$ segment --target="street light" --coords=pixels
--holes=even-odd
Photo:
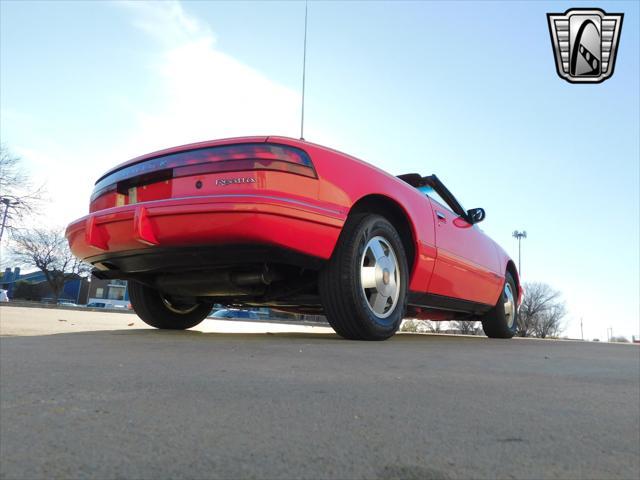
[[[521,278],[522,277],[521,262],[521,241],[523,238],[527,239],[527,232],[525,231],[519,232],[521,231],[515,230],[512,234],[512,236],[518,240],[518,272]]]
[[[20,203],[18,200],[11,200],[10,198],[2,197],[0,200],[5,206],[2,223],[0,229],[0,241],[2,238],[5,227],[7,217],[9,208],[16,205]]]

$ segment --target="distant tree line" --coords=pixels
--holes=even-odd
[[[618,343],[630,343],[630,340],[624,336],[612,336],[609,340],[609,342]]]

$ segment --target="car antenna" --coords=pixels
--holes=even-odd
[[[302,85],[301,108],[301,115],[300,136],[300,140],[304,140],[304,114],[305,92],[306,61],[307,39],[307,29],[308,7],[308,0],[305,0],[305,8],[304,31],[303,56],[302,75]]]

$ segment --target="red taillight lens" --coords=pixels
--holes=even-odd
[[[181,177],[201,174],[256,170],[271,170],[318,178],[310,158],[304,151],[298,148],[284,145],[264,143],[255,144],[241,144],[204,148],[180,152],[150,159],[119,169],[99,179],[95,186],[91,201],[111,191],[126,192],[130,187]]]

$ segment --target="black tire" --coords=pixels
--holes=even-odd
[[[129,281],[129,293],[132,306],[136,313],[146,324],[159,329],[163,329],[184,330],[195,326],[202,322],[212,310],[211,305],[202,303],[191,305],[181,305],[173,306],[163,297],[159,291],[150,287],[134,281]]]
[[[399,327],[406,311],[408,278],[408,264],[402,242],[395,228],[382,216],[371,214],[356,214],[348,218],[331,258],[320,273],[319,280],[319,288],[322,304],[329,323],[338,334],[346,339],[361,340],[383,340],[393,336]],[[393,301],[384,308],[389,310],[382,312],[387,318],[380,318],[371,308],[362,285],[360,270],[364,252],[369,241],[375,237],[381,237],[393,250],[397,263],[395,282],[399,282],[399,292],[394,306]],[[385,273],[387,281],[389,276]]]
[[[481,318],[483,329],[486,335],[491,338],[497,338],[508,339],[513,337],[517,333],[518,317],[518,307],[517,303],[518,293],[515,282],[511,274],[507,272],[502,292],[495,307],[488,312]],[[513,296],[512,320],[507,314],[505,310],[505,303],[508,298],[507,288],[510,288]]]

